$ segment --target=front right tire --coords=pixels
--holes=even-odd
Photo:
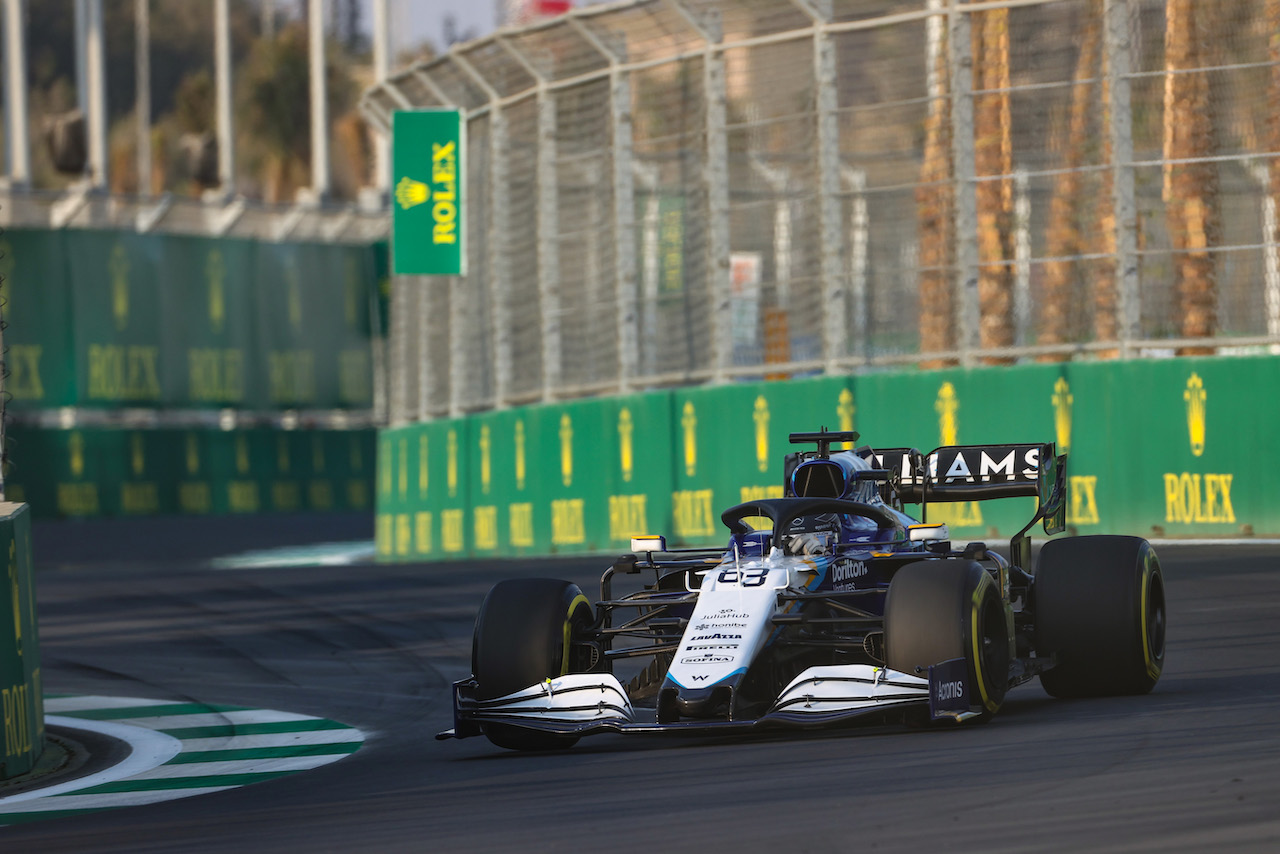
[[[1096,535],[1053,540],[1042,546],[1034,579],[1035,643],[1037,656],[1056,655],[1057,665],[1040,675],[1041,684],[1050,695],[1060,698],[1139,694],[1151,692],[1163,670],[1167,615],[1163,578],[1158,558],[1148,541],[1137,537]]]
[[[893,670],[927,678],[928,666],[963,657],[967,666],[971,703],[979,709],[979,721],[997,713],[1007,692],[1010,663],[1010,641],[1004,604],[994,579],[979,563],[968,559],[918,561],[900,568],[893,577],[886,600],[884,619],[886,665]]]

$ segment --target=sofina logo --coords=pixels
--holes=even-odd
[[[405,176],[401,178],[396,187],[395,194],[397,202],[403,210],[408,210],[430,200],[430,189],[428,184]]]
[[[768,432],[770,417],[768,403],[765,397],[762,395],[757,397],[754,406],[753,418],[755,425],[755,444],[758,470],[765,473],[768,468],[769,453]]]
[[[220,333],[224,326],[226,310],[225,305],[225,265],[221,252],[213,249],[208,255],[206,265],[206,273],[208,284],[208,307],[210,326],[215,333]]]
[[[517,489],[522,491],[525,485],[526,473],[526,454],[524,425],[522,420],[517,420],[515,424],[514,435],[515,454],[514,469]]]
[[[457,492],[458,472],[458,446],[456,430],[450,429],[447,434],[446,449],[447,453],[446,472],[446,481],[449,497],[455,497]]]
[[[628,407],[622,407],[619,414],[618,425],[620,456],[620,468],[624,482],[630,482],[632,478],[634,465],[634,457],[633,442],[634,426],[632,416]]]
[[[122,330],[127,326],[129,311],[129,261],[126,251],[122,245],[116,245],[112,251],[108,266],[111,283],[112,305],[112,313],[118,330]]]
[[[1071,437],[1073,396],[1070,391],[1069,384],[1065,377],[1059,377],[1054,386],[1054,393],[1051,398],[1054,409],[1054,419],[1057,445],[1059,453],[1067,453],[1070,447]]]
[[[1187,421],[1191,450],[1193,455],[1198,457],[1204,453],[1206,434],[1206,404],[1207,394],[1202,380],[1196,373],[1192,373],[1188,380],[1183,396],[1186,403]]]
[[[953,383],[947,382],[941,386],[935,404],[935,409],[939,415],[940,444],[945,446],[957,444],[958,428],[958,422],[956,416],[959,406]]]
[[[490,489],[491,477],[491,437],[490,428],[487,424],[481,426],[479,440],[481,476],[482,493],[487,495]]]
[[[573,450],[572,446],[573,430],[571,419],[568,413],[563,413],[560,420],[559,434],[561,450],[561,470],[563,483],[566,487],[572,485],[573,471]]]
[[[692,401],[686,401],[683,408],[681,422],[683,433],[683,450],[686,474],[691,477],[695,476],[697,464],[697,440],[696,436],[697,420],[695,407]]]

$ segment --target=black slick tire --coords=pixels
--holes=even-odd
[[[980,708],[979,719],[986,719],[998,712],[1007,691],[1010,662],[1010,643],[1005,607],[993,577],[977,562],[959,559],[917,561],[899,569],[890,583],[884,614],[886,664],[890,669],[927,678],[928,666],[963,657],[967,665],[971,703]]]
[[[1039,556],[1033,589],[1035,616],[1035,644],[1037,656],[1056,655],[1057,665],[1040,675],[1041,684],[1050,695],[1061,698],[1142,694],[1152,691],[1163,670],[1167,613],[1163,577],[1157,556],[1147,540],[1135,537],[1096,535],[1053,540],[1044,545]]]
[[[593,621],[590,603],[575,584],[553,579],[531,578],[501,581],[491,589],[480,607],[473,634],[472,671],[480,700],[498,698],[570,672],[573,665],[571,643],[573,634]],[[487,723],[482,725],[483,733],[496,745],[513,750],[547,750],[568,748],[578,741],[577,737],[536,731],[503,724]]]

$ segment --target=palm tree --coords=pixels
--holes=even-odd
[[[1102,1],[1094,0],[1090,5],[1075,70],[1066,137],[1062,145],[1062,171],[1055,178],[1046,236],[1046,255],[1052,260],[1045,262],[1042,297],[1037,344],[1061,344],[1072,340],[1077,330],[1072,320],[1078,282],[1082,279],[1079,261],[1074,257],[1082,253],[1087,238],[1082,235],[1082,221],[1084,217],[1084,173],[1080,170],[1085,164],[1090,136],[1099,130],[1091,121],[1095,87],[1091,82],[1098,71],[1101,36]],[[1110,210],[1110,199],[1104,201],[1099,193],[1098,204]],[[1063,356],[1044,356],[1042,361],[1059,361]]]
[[[1218,241],[1218,194],[1216,165],[1204,162],[1188,162],[1213,155],[1214,146],[1213,102],[1207,73],[1186,72],[1209,65],[1212,36],[1210,28],[1216,5],[1190,0],[1167,0],[1165,43],[1166,71],[1164,109],[1164,196],[1169,234],[1174,252],[1174,278],[1179,310],[1181,336],[1187,338],[1210,338],[1217,330],[1217,289],[1215,260],[1211,249]],[[1183,354],[1214,353],[1212,347],[1181,348]]]
[[[954,262],[954,204],[952,147],[947,52],[942,42],[944,35],[940,32],[929,60],[932,65],[929,112],[926,119],[924,147],[919,186],[916,191],[919,243],[919,307],[920,351],[930,353],[951,350],[954,346],[954,310],[952,281]],[[929,359],[920,363],[921,368],[937,368],[947,365],[949,360]]]
[[[983,349],[1012,346],[1015,340],[1012,320],[1014,272],[1011,262],[1014,256],[1012,225],[1013,211],[1012,156],[1008,9],[993,9],[974,14],[972,37],[975,74],[974,89],[976,94],[974,102],[975,174],[979,180],[976,193],[977,201],[979,265],[978,285],[981,316],[980,345]],[[1008,362],[1007,357],[987,360],[993,363]],[[1001,176],[993,180],[980,180],[985,176]]]

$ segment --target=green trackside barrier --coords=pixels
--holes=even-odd
[[[15,412],[45,410],[62,406],[165,408],[232,407],[257,410],[367,408],[372,404],[371,334],[385,327],[378,274],[386,247],[291,244],[112,231],[10,229],[0,236],[8,328],[5,335],[12,375],[7,385]]]
[[[362,510],[373,508],[374,431],[211,430],[79,428],[66,430],[42,429],[16,425],[9,430],[11,465],[7,485],[8,495],[26,501],[39,517],[75,517]]]
[[[44,717],[34,578],[31,550],[30,515],[26,504],[0,502],[0,554],[5,556],[4,583],[0,593],[0,720],[3,730],[3,751],[0,755],[0,781],[28,773],[40,757],[44,747]]]
[[[1127,533],[1148,536],[1234,536],[1280,532],[1280,502],[1274,500],[1273,425],[1280,422],[1280,400],[1262,390],[1280,388],[1280,357],[1248,356],[1034,365],[898,372],[699,388],[505,411],[381,432],[379,442],[379,556],[406,560],[620,551],[632,533],[664,533],[672,545],[711,544],[726,537],[718,515],[729,505],[782,493],[782,457],[791,449],[786,435],[818,428],[857,429],[871,446],[913,446],[926,453],[938,445],[1052,441],[1070,456],[1068,526],[1074,533]],[[1008,500],[929,505],[928,518],[949,523],[958,539],[1008,540],[1036,510],[1033,498]],[[455,466],[455,480],[439,474]]]

